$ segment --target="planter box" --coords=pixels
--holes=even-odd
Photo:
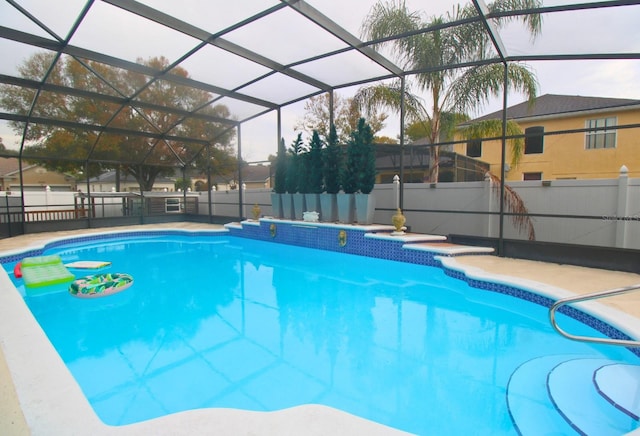
[[[305,211],[312,212],[317,212],[321,215],[321,206],[320,202],[319,197],[320,194],[314,193],[307,193],[306,195],[305,193],[305,198],[306,206]]]
[[[282,194],[276,193],[271,193],[272,214],[274,218],[283,218],[282,203]]]
[[[323,194],[319,194],[321,211],[321,221],[326,222],[338,222],[337,202],[336,194],[321,193]]]
[[[341,223],[350,224],[354,222],[355,214],[355,205],[354,194],[336,193],[338,209],[338,221]]]
[[[303,212],[306,210],[305,205],[305,194],[299,193],[292,194],[294,213],[293,219],[299,220],[303,220]]]
[[[359,224],[366,224],[364,225],[372,224],[375,210],[375,196],[368,194],[354,194],[355,199],[356,221]]]
[[[282,194],[281,193],[282,209],[283,214],[282,217],[284,219],[294,219],[294,210],[293,205],[292,194],[286,193]]]

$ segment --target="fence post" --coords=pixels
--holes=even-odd
[[[241,187],[242,191],[242,196],[241,194],[240,198],[242,202],[242,214],[241,219],[248,217],[246,209],[246,184],[242,183]]]
[[[486,173],[484,180],[485,184],[484,188],[485,192],[485,196],[487,199],[487,210],[488,214],[486,216],[486,237],[495,237],[494,226],[495,217],[493,214],[495,201],[493,192],[492,181],[489,173]]]
[[[619,171],[617,204],[616,219],[615,224],[616,226],[615,247],[626,248],[628,247],[627,239],[628,229],[630,219],[627,215],[628,211],[628,168],[624,165],[622,165]]]
[[[396,210],[400,208],[400,199],[399,195],[400,189],[399,191],[400,183],[400,179],[398,175],[394,175],[393,180],[393,189],[395,201],[395,208]]]

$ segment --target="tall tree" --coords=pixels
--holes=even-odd
[[[124,99],[133,98],[149,103],[138,108],[133,105],[122,105],[108,98],[88,98],[63,92],[43,91],[39,94],[32,115],[63,121],[69,121],[94,126],[107,126],[130,131],[194,138],[205,141],[215,141],[215,147],[229,154],[235,131],[227,125],[196,117],[185,117],[182,113],[200,108],[197,114],[230,118],[228,107],[206,105],[213,98],[208,92],[180,85],[172,81],[159,79],[149,83],[151,79],[142,74],[91,61],[79,61],[70,57],[55,58],[52,53],[36,53],[19,66],[19,74],[25,78],[39,81],[51,67],[47,83]],[[66,172],[84,171],[87,163],[90,177],[123,162],[120,169],[137,180],[141,190],[150,190],[156,178],[162,175],[173,175],[174,169],[171,164],[196,160],[204,144],[189,142],[180,143],[167,139],[155,139],[141,135],[131,135],[100,132],[100,129],[69,128],[47,123],[29,125],[25,137],[24,157],[36,159],[49,169]],[[14,113],[28,113],[36,95],[33,89],[5,86],[0,87],[0,105]],[[170,64],[167,59],[161,57],[145,60],[137,59],[139,63],[160,71],[166,70]],[[172,75],[188,78],[188,71],[178,67],[171,70]],[[14,121],[11,126],[21,134],[24,124]],[[163,106],[179,110],[162,110]]]
[[[322,137],[326,137],[330,134],[329,129],[330,113],[329,94],[325,93],[317,96],[312,97],[305,102],[303,119],[298,121],[294,127],[295,129],[304,131],[311,135],[314,130],[318,132]],[[353,98],[341,98],[338,93],[334,93],[334,123],[339,142],[346,143],[349,138],[351,133],[357,129],[359,119],[363,117],[358,104]],[[368,115],[368,120],[374,134],[378,132],[384,128],[384,122],[388,117],[385,113],[379,114],[376,108],[371,108]]]
[[[481,22],[451,26],[446,24],[478,16],[474,5],[458,6],[445,15],[431,17],[426,20],[417,12],[408,10],[403,0],[376,3],[362,25],[363,38],[370,40],[381,40],[378,46],[390,45],[398,63],[407,71],[422,71],[408,78],[404,90],[399,81],[360,88],[354,99],[364,108],[388,108],[399,111],[403,90],[408,121],[424,120],[429,126],[431,144],[439,143],[444,113],[468,113],[486,103],[491,97],[500,95],[503,89],[504,67],[501,63],[485,64],[454,68],[446,68],[451,65],[461,65],[494,57],[490,38]],[[537,92],[537,83],[533,71],[522,63],[509,63],[507,75],[509,87],[517,92],[524,93],[532,102]],[[508,15],[493,20],[498,27],[518,19],[522,22],[534,38],[541,30],[541,18],[537,13],[518,16]],[[541,6],[540,0],[497,0],[487,5],[491,12],[522,10]],[[438,181],[439,147],[430,147],[430,181]],[[404,33],[409,36],[396,39],[387,39]],[[428,105],[424,105],[422,96],[427,99]],[[423,33],[424,27],[434,29]]]

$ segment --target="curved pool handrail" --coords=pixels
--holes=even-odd
[[[559,327],[556,321],[555,316],[557,310],[564,305],[618,295],[628,293],[636,290],[640,290],[640,284],[633,285],[622,287],[571,297],[564,298],[557,301],[549,308],[549,319],[554,329],[563,336],[572,340],[586,342],[629,347],[640,347],[640,341],[605,338],[600,338],[570,334]]]

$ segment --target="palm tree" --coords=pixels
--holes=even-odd
[[[408,79],[403,89],[399,80],[386,84],[375,85],[361,88],[354,97],[359,104],[368,110],[382,107],[398,111],[403,91],[408,121],[423,121],[429,124],[429,139],[432,144],[439,143],[444,113],[467,113],[488,102],[490,98],[502,94],[504,81],[504,66],[499,63],[484,64],[453,68],[447,67],[485,60],[492,57],[492,46],[489,36],[481,23],[477,21],[461,25],[447,25],[478,16],[474,5],[458,6],[452,11],[442,16],[431,17],[427,22],[416,12],[409,11],[402,0],[376,3],[362,25],[362,37],[371,41],[381,40],[376,46],[391,45],[399,63],[405,71],[418,71]],[[534,73],[524,64],[510,63],[507,72],[508,85],[511,89],[526,95],[531,103],[536,98],[537,83]],[[529,9],[541,6],[540,0],[497,0],[487,6],[491,12]],[[514,20],[520,20],[526,25],[533,38],[540,32],[541,18],[537,13],[519,16],[506,16],[495,20],[498,26]],[[438,147],[430,147],[430,181],[437,181],[439,154]],[[427,95],[430,109],[423,104],[422,93]],[[389,39],[399,35],[410,35],[405,37]],[[426,28],[434,29],[427,32],[421,30]],[[418,93],[411,93],[412,88]]]

